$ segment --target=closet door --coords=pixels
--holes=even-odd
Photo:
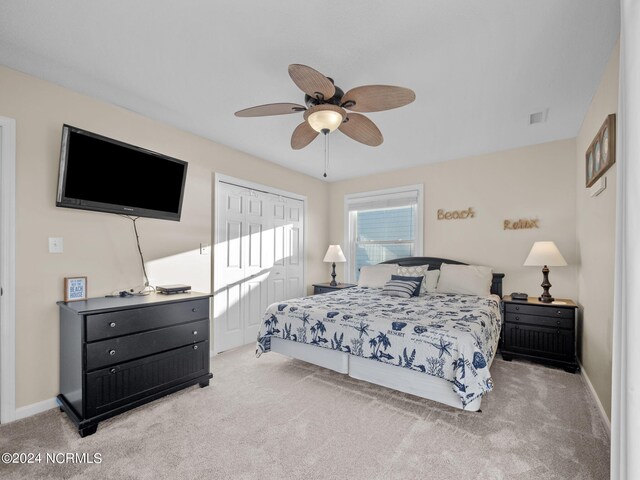
[[[247,206],[245,220],[246,231],[245,240],[244,270],[243,301],[241,306],[244,323],[243,345],[256,341],[259,327],[264,313],[268,305],[268,279],[271,267],[271,261],[269,253],[271,249],[271,239],[269,235],[269,230],[267,201],[267,195],[259,192],[251,192],[247,199]]]
[[[287,242],[286,207],[286,200],[281,197],[271,195],[269,200],[270,216],[270,231],[269,236],[271,240],[271,245],[270,254],[272,261],[272,265],[268,279],[268,300],[269,304],[279,302],[287,298],[287,277],[286,258],[288,253]]]
[[[244,324],[242,303],[245,291],[245,258],[247,225],[245,212],[247,200],[246,189],[225,184],[218,184],[217,201],[218,216],[214,255],[215,266],[214,285],[214,351],[218,352],[230,349],[244,344]]]
[[[304,295],[304,263],[303,222],[304,202],[239,186],[217,182],[217,215],[214,266],[214,351],[218,352],[255,342],[264,312],[269,304]]]
[[[285,226],[286,245],[287,255],[285,259],[286,279],[286,298],[292,298],[306,295],[304,283],[304,232],[303,226],[304,204],[302,201],[298,200],[287,199],[285,210],[286,221]]]

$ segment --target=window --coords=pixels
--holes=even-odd
[[[422,202],[423,193],[422,184],[400,188],[349,195],[345,197],[346,224],[345,237],[347,264],[347,276],[350,281],[358,281],[361,266],[371,265],[401,257],[422,255]]]

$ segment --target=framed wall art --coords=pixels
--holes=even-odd
[[[82,276],[78,277],[64,277],[64,302],[78,301],[87,299],[87,276]]]
[[[616,134],[616,115],[610,113],[587,150],[585,156],[585,162],[586,188],[591,187],[615,162],[615,154],[616,146],[615,142]]]

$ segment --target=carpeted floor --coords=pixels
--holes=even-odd
[[[56,409],[0,427],[0,452],[41,453],[41,464],[0,465],[0,479],[13,479],[306,479],[522,479],[609,479],[609,440],[595,405],[580,375],[524,362],[495,360],[492,369],[496,389],[483,400],[483,413],[463,412],[425,400],[355,380],[350,377],[271,353],[255,359],[252,345],[216,356],[212,365],[214,377],[209,388],[192,387],[101,423],[96,434],[82,440],[64,414]],[[101,463],[46,464],[45,453],[100,454]]]

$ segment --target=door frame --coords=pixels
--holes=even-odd
[[[0,116],[1,153],[0,166],[0,280],[2,287],[2,300],[0,304],[0,423],[7,423],[15,419],[16,374],[15,369],[15,277],[15,240],[16,228],[15,224],[16,192],[15,178],[16,160],[16,123],[14,119]]]
[[[212,208],[212,214],[213,218],[212,222],[211,243],[212,247],[210,251],[214,252],[216,243],[218,226],[218,204],[217,200],[218,188],[220,182],[227,183],[251,190],[255,190],[270,194],[283,196],[303,202],[303,236],[304,264],[302,277],[303,287],[306,292],[307,267],[307,248],[308,244],[307,227],[307,196],[298,194],[262,184],[215,172],[214,175],[214,186],[211,198],[213,203]],[[211,290],[214,296],[212,301],[210,318],[215,322],[215,308],[214,304],[217,287],[215,283],[216,273],[216,269],[215,255],[211,254]],[[212,356],[221,352],[215,351],[215,338],[212,339],[210,346]],[[212,326],[211,330],[215,337],[215,325]]]

